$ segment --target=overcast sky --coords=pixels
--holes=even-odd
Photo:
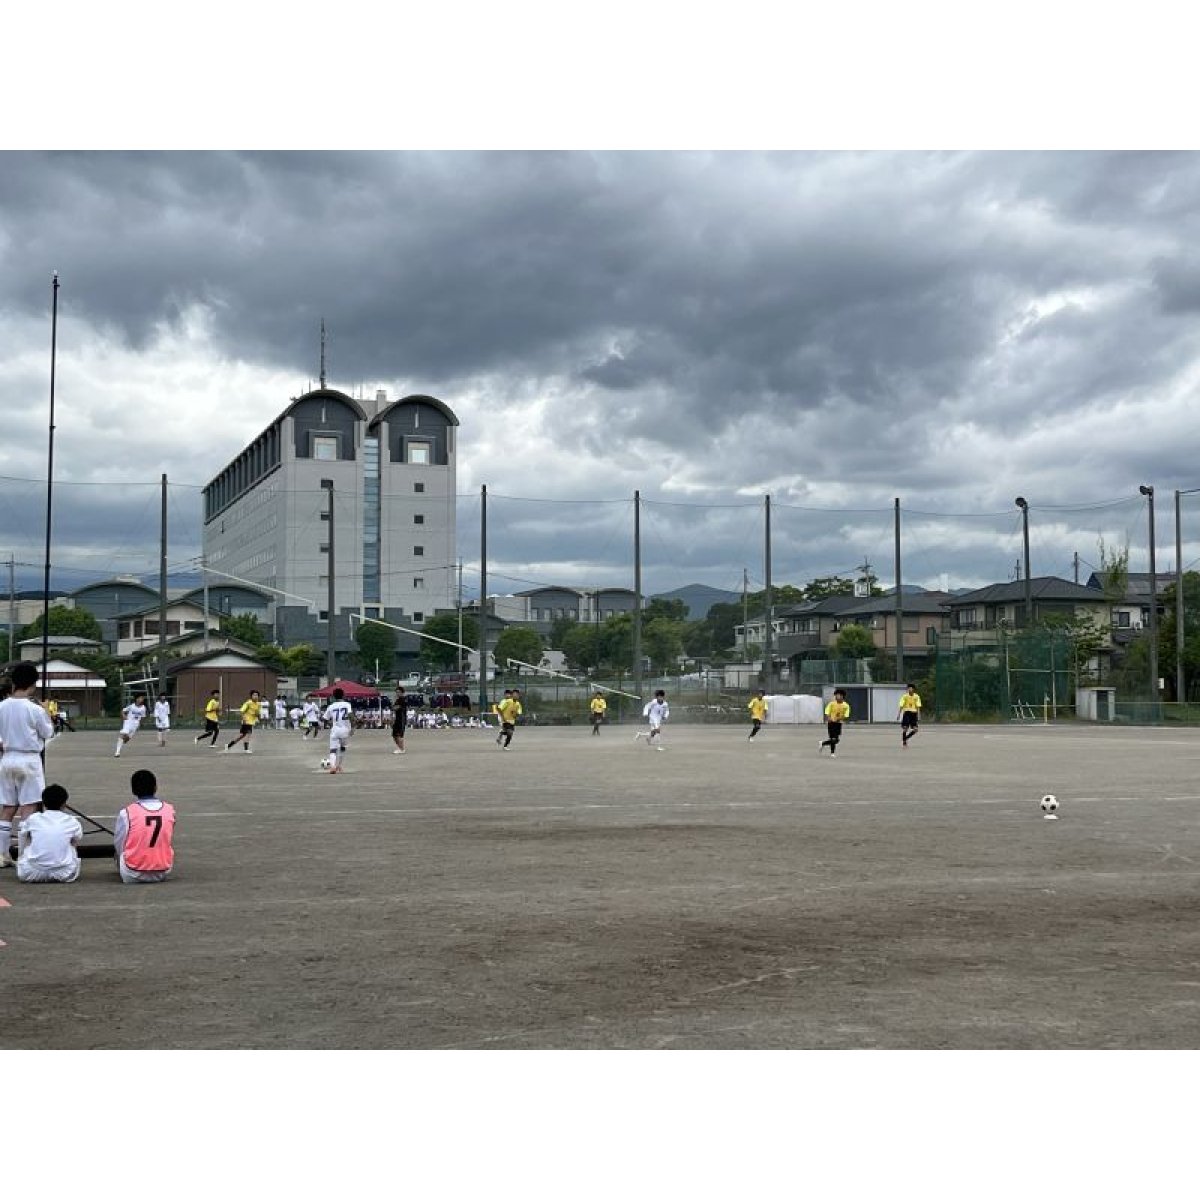
[[[870,560],[885,583],[892,581],[892,499],[902,501],[905,582],[967,586],[1011,578],[1021,551],[1016,495],[1029,499],[1034,574],[1069,574],[1078,552],[1084,579],[1105,543],[1131,542],[1133,569],[1146,569],[1146,509],[1138,484],[1156,485],[1159,570],[1174,566],[1173,489],[1200,486],[1200,157],[1193,153],[575,153],[0,153],[0,554],[41,562],[44,504],[40,481],[46,477],[51,275],[60,272],[55,479],[56,580],[69,587],[123,569],[157,572],[157,478],[201,486],[318,376],[320,319],[327,323],[329,384],[355,394],[428,392],[459,414],[460,548],[468,593],[477,579],[479,485],[489,486],[491,591],[544,583],[631,585],[632,492],[642,491],[646,590],[704,582],[720,587],[762,586],[762,496],[772,495],[774,581],[798,583]],[[198,502],[184,487],[172,488],[172,562],[198,551]],[[1185,527],[1185,565],[1200,556],[1200,504]]]

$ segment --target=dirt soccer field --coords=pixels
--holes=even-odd
[[[670,725],[663,753],[633,740],[634,727],[519,729],[509,752],[480,730],[414,731],[401,758],[384,732],[360,731],[340,777],[318,771],[324,748],[290,733],[260,732],[251,755],[197,749],[182,730],[161,750],[149,730],[116,759],[111,734],[66,734],[49,747],[48,779],[67,784],[74,805],[110,823],[135,768],[149,766],[178,810],[177,877],[164,886],[121,886],[111,860],[88,859],[75,886],[19,886],[12,871],[0,873],[0,994],[4,1011],[26,1014],[0,1031],[3,1048],[1196,1048],[1200,1037],[1200,734],[1154,729],[928,727],[902,752],[897,727],[849,726],[837,759],[817,754],[818,727],[767,728],[751,743],[744,728]],[[1060,820],[1044,821],[1037,802],[1045,791],[1061,797]]]

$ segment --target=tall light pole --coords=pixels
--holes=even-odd
[[[1024,560],[1026,623],[1030,628],[1033,624],[1033,614],[1032,591],[1030,562],[1029,526],[1028,503],[1024,497],[1017,497],[1015,501],[1016,506],[1022,511],[1023,519],[1023,538]]]
[[[1157,602],[1155,542],[1154,489],[1152,485],[1141,485],[1138,491],[1148,499],[1150,591],[1150,658],[1151,701],[1157,703],[1159,697],[1158,690]]]

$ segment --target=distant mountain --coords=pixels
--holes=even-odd
[[[706,617],[711,607],[719,603],[732,603],[741,599],[741,593],[724,590],[701,584],[691,584],[666,592],[657,593],[649,599],[682,600],[686,607],[688,620],[700,620]]]

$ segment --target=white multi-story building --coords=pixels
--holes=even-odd
[[[328,514],[330,485],[334,496],[333,572],[335,613],[380,617],[399,614],[416,626],[436,609],[453,606],[456,589],[456,416],[445,403],[428,395],[411,395],[390,403],[382,390],[370,402],[323,386],[298,398],[204,488],[204,558],[211,571],[273,589],[277,605],[303,607],[321,622],[327,620],[330,543]]]

